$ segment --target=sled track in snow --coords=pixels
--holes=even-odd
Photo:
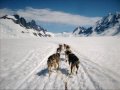
[[[52,54],[50,53],[54,53],[55,51],[56,50],[52,47],[49,47],[48,50],[51,49],[51,50],[44,59],[40,62],[39,61],[39,65],[36,65],[38,66],[34,68],[22,81],[17,85],[15,89],[19,89],[20,87],[21,86],[25,83],[27,79],[29,79],[34,72],[44,63],[46,63],[47,58]],[[34,51],[35,54],[37,51]],[[34,57],[35,57],[35,56],[34,55]]]
[[[120,77],[117,75],[118,76],[114,75],[115,73],[108,72],[110,71],[108,70],[105,68],[104,68],[88,59],[87,57],[83,55],[78,51],[74,49],[72,51],[79,57],[80,61],[80,65],[84,72],[84,74],[86,74],[90,81],[93,85],[94,89],[98,90],[111,89],[111,88],[115,89],[117,87],[118,90],[120,87],[119,88],[120,81],[119,81],[114,77]],[[102,83],[106,82],[112,85],[114,86],[112,87],[105,87],[107,86]],[[101,80],[100,82],[98,81]],[[90,89],[89,87],[88,89]]]
[[[81,63],[81,65],[83,69],[84,70],[86,75],[87,75],[91,82],[94,86],[96,90],[103,90],[101,86],[100,88],[100,86],[91,76],[87,71],[86,67]]]
[[[104,68],[93,62],[83,55],[78,51],[73,48],[72,49],[73,53],[74,53],[79,57],[80,61],[80,66],[77,75],[73,75],[73,76],[71,79],[69,76],[67,73],[68,73],[68,68],[69,68],[68,64],[64,61],[65,59],[66,58],[62,57],[61,62],[61,64],[59,72],[53,72],[50,77],[49,77],[47,69],[47,64],[46,64],[48,57],[56,51],[56,48],[51,46],[52,47],[47,47],[47,49],[41,54],[43,55],[39,55],[40,49],[35,50],[31,50],[24,58],[21,62],[18,62],[18,64],[12,67],[14,67],[14,68],[9,75],[13,75],[10,80],[4,79],[3,80],[3,86],[6,85],[8,86],[2,89],[13,89],[17,90],[18,89],[22,90],[29,89],[37,89],[35,90],[44,89],[42,90],[51,89],[64,89],[86,90],[101,90],[108,89],[108,86],[106,89],[103,83],[102,85],[102,80],[106,79],[104,80],[107,82],[105,83],[110,82],[110,85],[114,84],[115,87],[119,88],[119,84],[120,84],[116,79],[117,78],[113,77],[111,73],[106,71]],[[10,82],[6,83],[4,82],[11,81],[16,78],[21,81],[16,83],[14,82]],[[40,59],[42,59],[40,63],[39,58],[39,57],[43,57]],[[20,75],[18,75],[18,72],[22,72]],[[13,85],[17,87],[15,87],[13,88]],[[36,61],[36,63],[33,62]],[[39,75],[36,74],[39,73]],[[20,76],[19,79],[18,76]],[[20,80],[21,78],[23,80]],[[32,65],[31,67],[29,66]],[[98,81],[101,80],[100,82]],[[62,53],[61,55],[63,55]],[[18,71],[15,71],[16,70]]]
[[[100,86],[91,76],[88,72],[86,68],[86,66],[84,66],[83,62],[80,60],[80,64],[82,69],[83,69],[85,74],[86,74],[93,85],[96,90],[103,90],[101,86],[100,88]],[[73,50],[76,54],[77,56],[78,54],[79,59],[81,59],[80,54],[81,56],[81,54],[74,50]],[[85,56],[82,57],[87,58]]]
[[[9,78],[5,78],[4,80],[4,77],[1,85],[2,87],[0,88],[4,87],[4,89],[9,89],[13,88],[14,84],[15,86],[19,84],[19,82],[14,82],[14,79],[18,80],[23,78],[26,73],[26,72],[29,73],[26,71],[29,67],[29,64],[33,61],[32,58],[33,60],[34,50],[30,50],[32,51],[29,51],[27,55],[23,58],[23,60],[19,62],[15,65],[14,65],[12,70],[11,71],[8,75],[9,75]],[[19,76],[19,72],[21,72],[20,74]]]
[[[59,77],[63,78],[62,74],[61,73],[61,72],[56,73],[56,72],[51,74],[51,76],[49,77],[47,69],[47,64],[46,63],[49,55],[50,56],[52,52],[53,54],[55,50],[53,48],[53,51],[49,52],[51,53],[46,55],[48,56],[44,58],[43,62],[40,63],[39,66],[34,69],[21,83],[22,84],[17,85],[19,86],[15,88],[18,89],[41,89],[42,86],[42,89],[46,89],[49,88],[50,85],[52,85],[53,89],[54,89],[58,88],[55,86],[58,84],[56,84],[59,79]],[[41,76],[41,77],[35,74],[38,73],[39,70],[40,72],[44,71],[43,73],[44,75],[44,72],[48,75],[47,76],[45,75]],[[27,84],[28,80],[29,82],[27,86],[24,85]],[[54,78],[54,81],[52,81],[52,78]],[[32,80],[29,80],[30,79]]]
[[[38,67],[37,66],[25,79],[21,82],[22,83],[18,85],[17,89],[20,89],[23,84],[23,87],[26,82],[26,80],[28,80],[33,77],[33,79],[31,81],[29,85],[29,86],[32,85],[33,85],[32,87],[28,87],[27,89],[41,89],[46,90],[44,89],[49,89],[50,85],[52,88],[53,89],[58,89],[59,86],[57,86],[57,81],[58,83],[59,78],[63,80],[61,80],[63,85],[64,86],[62,86],[64,90],[66,86],[67,89],[76,89],[75,87],[77,87],[77,89],[87,89],[91,89],[91,87],[87,86],[88,84],[87,82],[91,83],[92,87],[92,89],[102,90],[102,88],[101,88],[98,86],[97,86],[96,82],[92,78],[87,71],[86,67],[82,64],[83,62],[81,61],[80,67],[78,73],[79,73],[78,75],[74,75],[73,78],[71,78],[67,75],[64,75],[64,74],[60,72],[61,73],[55,73],[53,72],[50,77],[48,75],[47,77],[45,76],[42,80],[43,82],[44,80],[44,84],[40,86],[41,83],[41,78],[40,80],[38,76],[37,78],[32,76],[36,76],[34,74],[36,70],[37,72],[37,69],[41,67],[40,66],[42,64],[44,68],[40,68],[42,69],[43,69],[47,66],[46,65],[45,63],[47,62],[44,62],[45,60],[46,61],[48,57],[46,57],[43,62],[42,62],[40,63]],[[61,61],[62,63],[66,63],[67,62]],[[75,52],[78,56],[80,56],[80,54],[78,54]],[[54,81],[52,81],[52,78],[54,78]],[[62,65],[61,68],[63,67]],[[47,56],[49,56],[48,54]],[[78,57],[80,58],[82,57],[80,57]],[[60,84],[59,82],[58,84]],[[26,90],[26,86],[25,88]],[[76,84],[78,85],[75,85]]]
[[[82,89],[82,90],[85,89],[93,89],[102,90],[100,88],[96,88],[96,86],[92,80],[91,78],[86,71],[85,67],[84,66],[80,64],[80,69],[79,67],[78,74],[77,75],[73,75],[73,78],[70,78],[69,75],[65,75],[64,80],[63,81],[65,85],[64,84],[65,88],[67,88],[68,90],[71,89],[79,89],[77,90]],[[91,83],[92,87],[93,88],[90,88],[85,84],[89,81]],[[87,82],[85,77],[87,77],[87,79],[90,79],[88,80],[87,80]],[[77,52],[77,56],[79,56],[79,55]],[[77,86],[73,84],[75,84],[76,82]],[[66,63],[65,61],[64,63]],[[75,53],[76,55],[76,52]],[[79,57],[79,58],[80,58],[81,57]],[[69,67],[68,66],[68,68],[69,68]],[[82,71],[82,72],[81,73],[81,71]],[[75,88],[76,87],[78,88]]]
[[[50,77],[49,76],[48,80],[44,85],[43,90],[47,90],[45,89],[50,87],[48,87],[49,83],[51,83]],[[58,74],[58,72],[55,76],[55,79],[53,83],[52,81],[53,89],[56,88],[55,85],[57,80]]]

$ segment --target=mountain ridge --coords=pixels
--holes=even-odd
[[[116,12],[115,14],[110,13],[106,16],[102,18],[102,19],[97,21],[95,25],[92,27],[87,28],[81,27],[80,26],[74,29],[73,31],[73,35],[84,36],[112,36],[119,35],[120,33],[120,12]]]
[[[25,34],[26,33],[30,34],[28,33],[32,32],[34,36],[41,37],[49,37],[53,36],[53,34],[48,32],[46,32],[48,31],[39,25],[37,25],[35,20],[32,20],[28,22],[26,20],[24,17],[21,17],[17,14],[13,14],[15,15],[5,15],[1,17],[0,16],[1,22],[0,23],[2,24],[1,27],[3,24],[3,23],[12,28],[14,26],[16,26],[16,27],[17,30],[18,29],[20,28],[17,28],[18,26],[15,25],[17,24],[18,25],[19,25],[21,29],[22,30],[18,30],[21,31],[19,33]],[[13,23],[6,24],[7,23],[7,21],[9,21],[10,19],[12,22]],[[6,23],[4,23],[5,19],[6,21],[7,19]],[[8,24],[13,24],[11,26]],[[4,30],[6,27],[3,27]],[[23,27],[23,31],[22,29]],[[4,32],[3,30],[2,32]]]

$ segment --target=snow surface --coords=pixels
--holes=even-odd
[[[108,29],[108,30],[105,31],[100,35],[105,36],[103,35],[109,36],[113,36],[118,33],[119,36],[120,33],[117,32],[119,32],[118,28],[120,27],[116,25],[116,26],[113,27]]]
[[[13,19],[14,20],[18,20],[13,16],[11,15],[7,15],[7,17]]]
[[[32,32],[36,32],[34,30],[30,29],[26,29],[23,27],[17,24],[16,24],[11,20],[5,19],[1,19],[0,22],[0,38],[33,38],[37,36],[34,36]],[[20,32],[24,31],[24,34]]]
[[[12,38],[39,38],[41,37],[37,34],[40,33],[44,36],[45,36],[45,34],[42,30],[40,31],[39,32],[33,29],[27,29],[24,27],[20,26],[20,25],[13,22],[12,20],[8,19],[0,19],[0,38],[2,39],[3,38],[7,38],[5,39],[9,38],[7,39]],[[52,36],[53,38],[54,34],[50,32],[46,32],[46,34],[48,34]],[[15,19],[13,18],[15,17],[9,15],[9,16],[6,17],[10,18]],[[36,33],[37,35],[36,37],[33,33]]]
[[[54,36],[57,37],[74,37],[72,33],[73,32],[63,32],[61,33],[54,33]]]
[[[51,32],[46,32],[46,34],[51,35],[52,37],[56,36]]]
[[[7,89],[26,90],[30,89],[33,90],[37,89],[35,90],[52,89],[50,90],[56,89],[60,90],[64,89],[79,90],[109,90],[107,89],[115,90],[119,90],[120,88],[120,38],[118,37],[88,37],[90,38],[82,37],[57,37],[47,38],[41,37],[43,38],[23,39],[24,38],[18,39],[0,39],[0,89]],[[51,54],[55,53],[56,49],[57,48],[59,43],[66,43],[70,45],[73,52],[74,53],[79,57],[80,61],[80,67],[77,75],[73,75],[71,78],[68,74],[69,66],[64,60],[64,52],[61,53],[60,69],[58,72],[54,71],[52,73],[50,77],[49,77],[46,63],[48,58]]]

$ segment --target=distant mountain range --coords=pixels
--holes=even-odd
[[[0,27],[1,25],[0,33],[1,33],[0,37],[44,37],[59,36],[66,37],[83,36],[83,37],[90,36],[120,36],[120,13],[118,12],[114,14],[110,13],[106,16],[101,19],[102,20],[97,21],[95,25],[91,27],[86,28],[81,26],[78,27],[74,29],[75,30],[71,33],[65,32],[56,34],[56,35],[50,32],[49,32],[45,29],[39,25],[37,25],[35,20],[32,20],[28,22],[27,21],[24,17],[20,17],[20,16],[16,14],[14,15],[5,15],[1,17],[0,18]]]
[[[118,12],[117,12],[114,14],[110,13],[106,16],[101,19],[102,20],[97,21],[95,25],[92,27],[87,28],[83,27],[78,27],[74,29],[73,34],[73,35],[77,36],[75,35],[80,36],[111,36],[120,35],[120,13]]]
[[[0,22],[2,29],[1,27],[2,31],[2,33],[3,31],[5,35],[7,33],[8,34],[12,33],[10,34],[16,36],[17,36],[18,33],[27,34],[25,33],[30,34],[32,33],[34,36],[39,37],[49,37],[53,36],[53,34],[49,32],[47,32],[47,30],[40,26],[36,24],[35,20],[32,20],[29,22],[28,23],[24,17],[20,17],[20,16],[16,14],[14,15],[6,15],[2,17],[0,17]],[[15,31],[17,28],[18,32],[16,34],[15,32],[17,31]],[[11,29],[12,32],[10,32],[9,28],[10,29]],[[17,26],[18,25],[20,26]]]

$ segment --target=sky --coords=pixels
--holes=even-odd
[[[20,15],[21,16],[25,17],[28,21],[33,19],[37,21],[37,24],[39,24],[46,29],[51,32],[61,32],[65,31],[69,32],[74,30],[77,26],[82,26],[87,27],[92,26],[96,23],[95,22],[99,20],[104,16],[108,15],[108,13],[111,13],[120,12],[120,0],[0,0],[0,14],[3,15],[9,13],[7,14],[12,14],[16,13]]]

